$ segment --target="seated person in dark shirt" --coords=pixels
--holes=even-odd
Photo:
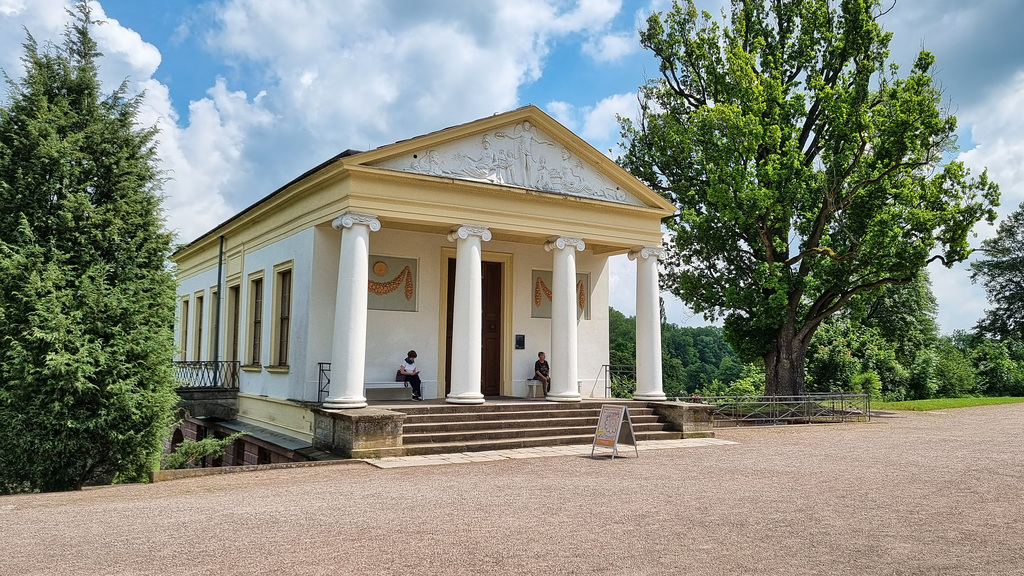
[[[550,386],[549,367],[544,351],[538,353],[538,359],[535,363],[535,374],[534,378],[543,382],[546,395],[550,392]]]

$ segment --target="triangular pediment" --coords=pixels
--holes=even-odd
[[[373,157],[358,163],[376,168],[461,180],[516,187],[549,193],[587,198],[594,200],[641,207],[651,206],[666,207],[663,201],[631,176],[534,106],[388,146],[366,155]]]

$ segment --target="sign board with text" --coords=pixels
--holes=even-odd
[[[591,458],[598,446],[612,448],[612,460],[618,454],[617,449],[618,444],[632,444],[638,457],[638,450],[630,416],[626,406],[620,405],[602,405],[592,447]]]

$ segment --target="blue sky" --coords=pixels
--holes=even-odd
[[[140,121],[161,127],[159,152],[170,179],[165,187],[168,224],[186,243],[311,167],[345,149],[368,149],[531,103],[537,105],[603,152],[616,148],[619,133],[614,114],[635,115],[635,90],[646,78],[657,76],[657,63],[639,48],[635,33],[648,13],[669,8],[669,0],[149,0],[94,0],[95,13],[108,22],[94,33],[104,53],[100,74],[109,87],[127,77],[133,89],[147,91]],[[1017,33],[1024,21],[1024,4],[1016,0],[978,0],[968,3],[943,0],[899,2],[882,21],[895,34],[892,49],[894,60],[907,65],[922,46],[937,54],[938,79],[960,121],[960,157],[976,171],[986,166],[1003,191],[1002,215],[1016,208],[1024,197],[1024,47]],[[60,38],[70,0],[0,0],[0,67],[13,77],[21,76],[19,60],[26,28],[41,42]],[[932,266],[933,289],[940,301],[939,320],[944,332],[972,326],[985,310],[984,291],[971,284],[964,264],[950,270]],[[618,256],[612,262],[612,305],[628,314],[633,314],[633,266]],[[702,325],[676,300],[667,298],[668,320],[679,324]],[[697,4],[718,15],[722,3],[703,0]],[[978,226],[979,239],[993,235],[991,227]]]

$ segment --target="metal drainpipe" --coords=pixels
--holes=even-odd
[[[220,357],[220,340],[221,302],[223,297],[222,282],[224,239],[222,234],[219,239],[217,290],[217,298],[215,304],[215,320],[213,344],[213,351],[215,371],[215,378],[214,383],[216,387],[220,387],[221,383],[221,368],[219,363]]]

